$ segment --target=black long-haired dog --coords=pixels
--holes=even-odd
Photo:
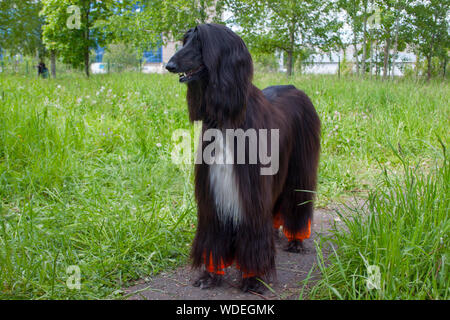
[[[320,145],[320,120],[310,100],[306,94],[292,86],[272,86],[261,91],[252,84],[253,68],[252,58],[242,39],[227,27],[215,24],[203,24],[187,31],[183,39],[183,46],[170,60],[166,66],[168,71],[180,74],[180,82],[187,83],[187,102],[191,121],[201,120],[203,133],[210,129],[217,129],[223,132],[227,129],[241,129],[245,132],[249,129],[279,129],[279,169],[274,175],[261,175],[261,168],[265,165],[259,159],[256,163],[214,164],[200,163],[195,166],[195,194],[198,207],[198,225],[191,252],[193,267],[198,268],[205,266],[204,271],[194,285],[203,288],[209,288],[220,284],[224,269],[234,262],[243,275],[242,290],[262,292],[264,286],[256,279],[273,274],[275,270],[274,230],[281,226],[289,242],[286,249],[292,252],[301,252],[302,241],[310,235],[314,193],[316,184]],[[199,152],[205,150],[207,144],[202,141]],[[250,146],[246,141],[245,150],[249,152]],[[244,159],[250,160],[248,153]]]

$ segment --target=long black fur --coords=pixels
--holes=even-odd
[[[202,132],[210,128],[224,129],[233,128],[250,129],[279,129],[280,145],[279,172],[273,176],[260,175],[261,164],[234,164],[240,197],[243,207],[243,218],[238,226],[219,220],[211,190],[208,165],[204,163],[195,165],[195,195],[198,206],[198,222],[196,235],[192,246],[191,255],[193,267],[198,268],[204,264],[205,253],[208,258],[211,253],[215,265],[219,266],[221,261],[237,261],[244,272],[252,272],[261,277],[272,274],[275,270],[275,251],[272,222],[274,215],[280,211],[283,219],[283,227],[293,233],[305,230],[313,214],[313,202],[314,193],[299,190],[316,191],[316,186],[320,144],[320,121],[311,101],[306,94],[291,85],[269,87],[261,91],[252,84],[253,66],[251,56],[243,40],[227,27],[215,24],[204,24],[188,31],[183,39],[183,46],[168,63],[167,68],[172,72],[185,72],[198,69],[187,83],[187,102],[191,121],[201,120],[203,124]]]

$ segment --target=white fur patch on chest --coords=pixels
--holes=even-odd
[[[225,164],[216,163],[209,165],[209,175],[211,191],[214,198],[217,214],[219,215],[219,219],[224,222],[231,221],[233,222],[235,226],[238,225],[242,217],[242,206],[237,182],[233,164]],[[216,150],[219,157],[223,155],[223,143],[221,143]],[[227,147],[226,153],[226,157],[232,156]]]

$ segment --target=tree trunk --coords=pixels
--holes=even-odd
[[[429,81],[431,79],[432,63],[432,56],[430,55],[428,55],[426,59],[427,59],[427,80]]]
[[[288,54],[287,63],[287,76],[291,76],[293,72],[293,54],[292,50],[290,50],[286,53]]]
[[[416,49],[415,48],[414,53],[416,57],[415,66],[415,73],[416,81],[419,77],[419,69],[420,55],[419,51]]]
[[[376,41],[375,54],[375,74],[378,79],[379,76],[379,72],[380,74],[379,67],[379,60],[378,62],[379,54],[379,45],[378,41]]]
[[[446,74],[447,58],[448,57],[445,57],[442,64],[443,66],[443,71],[442,75],[445,80]]]
[[[364,76],[366,72],[366,68],[367,52],[367,40],[365,35],[364,34],[363,45],[363,49],[362,66],[362,75]]]
[[[35,66],[37,69],[38,64],[41,62],[40,59],[39,53],[39,49],[36,49],[36,55],[35,57],[37,62]],[[37,73],[38,79],[40,75],[38,71],[37,70]]]
[[[298,64],[298,69],[296,69],[296,74],[302,75],[303,73],[303,67],[301,59]]]
[[[362,75],[364,76],[366,72],[366,68],[367,50],[367,18],[368,20],[367,13],[367,1],[365,1],[363,26],[363,44],[362,42],[363,48],[362,67]]]
[[[386,41],[384,49],[384,58],[383,73],[383,77],[385,80],[388,76],[388,65],[389,59],[390,45],[391,41],[389,37]]]
[[[56,78],[56,51],[54,50],[52,50],[50,51],[51,57],[50,56],[51,62],[51,74],[53,78]]]
[[[289,49],[287,53],[288,54],[287,69],[287,76],[291,76],[293,73],[293,60],[294,42],[294,33],[293,28],[290,28],[289,37],[290,42],[289,45]]]
[[[392,75],[392,79],[394,79],[395,69],[395,61],[397,57],[398,51],[398,39],[399,27],[397,23],[396,26],[394,47],[393,60]]]
[[[358,71],[360,70],[359,67],[358,52],[356,38],[356,33],[354,36],[354,44],[353,42],[354,50],[354,56],[356,69],[356,73],[358,76],[360,72]]]
[[[370,61],[369,68],[369,73],[372,78],[373,72],[372,74],[373,64],[373,44],[372,40],[370,40],[369,39],[370,48],[369,57]],[[371,39],[371,36],[370,38]]]
[[[207,11],[208,9],[206,4],[205,6],[205,1],[203,0],[201,0],[199,6],[200,4],[200,20],[202,24],[207,23],[208,18]],[[212,22],[211,20],[210,22]]]
[[[84,67],[86,76],[88,77],[90,76],[89,67],[89,47],[87,47],[85,48],[84,57]]]
[[[90,30],[89,17],[90,10],[91,9],[87,8],[86,13],[85,20],[86,18],[85,42],[84,53],[84,67],[86,76],[89,78],[90,75],[89,70],[89,46],[90,38],[89,34]]]

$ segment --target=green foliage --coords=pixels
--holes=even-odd
[[[411,39],[414,44],[420,53],[427,58],[428,64],[428,78],[430,78],[432,74],[432,58],[437,57],[442,60],[448,61],[448,52],[450,45],[450,38],[448,32],[449,24],[448,15],[450,11],[450,0],[431,0],[426,2],[416,2],[407,8],[411,25],[413,27],[411,31]]]
[[[131,1],[139,4],[140,10],[132,10],[131,3],[121,9],[121,13],[113,16],[106,20],[99,23],[115,40],[132,45],[141,52],[163,44],[168,40],[179,40],[186,31],[198,24],[208,22],[221,22],[220,17],[223,10],[222,1],[208,0],[172,0],[168,1],[164,0],[149,0],[145,1]]]
[[[359,34],[362,30],[363,13],[360,10],[364,0],[337,0],[337,7],[345,11],[346,15],[345,17],[347,22],[352,28],[353,33]]]
[[[348,76],[352,74],[353,72],[353,68],[354,64],[350,61],[347,60],[345,56],[344,58],[340,63],[340,74],[344,76]]]
[[[283,52],[289,75],[293,72],[295,66],[301,67],[302,63],[312,53],[322,54],[345,49],[351,44],[355,53],[353,62],[358,73],[361,68],[370,73],[368,59],[372,57],[370,65],[383,66],[384,75],[388,76],[392,61],[399,51],[412,50],[417,55],[427,60],[430,67],[426,71],[428,78],[446,70],[449,44],[448,25],[449,0],[416,1],[396,0],[337,0],[333,1],[315,0],[300,1],[296,0],[263,0],[259,1],[239,0],[143,0],[107,1],[84,0],[24,0],[5,0],[0,2],[0,47],[11,53],[34,54],[38,50],[41,56],[45,55],[41,37],[47,49],[60,55],[64,62],[76,68],[84,65],[85,73],[89,74],[89,53],[96,45],[105,46],[116,43],[122,43],[132,46],[141,55],[144,50],[152,49],[169,41],[180,39],[186,30],[198,24],[212,21],[235,26],[254,53],[273,54]],[[67,11],[72,4],[80,8],[80,29],[69,29],[67,23],[75,14]],[[225,21],[221,21],[225,9],[233,14]],[[341,26],[345,23],[351,28],[351,32]],[[433,58],[439,58],[438,64],[432,62]],[[42,7],[41,16],[37,14]]]
[[[103,62],[108,63],[113,66],[119,71],[123,71],[127,69],[136,68],[140,62],[136,50],[125,44],[121,43],[112,44],[107,47],[105,53],[103,57]]]
[[[402,71],[403,72],[403,76],[408,79],[412,79],[416,77],[417,73],[416,69],[413,66],[406,64]],[[418,67],[417,65],[416,68]]]
[[[264,1],[230,0],[225,2],[234,15],[229,21],[239,25],[241,35],[252,50],[273,54],[276,50],[285,52],[288,59],[288,74],[292,74],[295,58],[300,56],[305,49],[312,46],[325,49],[335,38],[336,32],[340,24],[336,22],[335,17],[332,13],[332,3],[328,1],[317,0],[299,1],[286,0],[274,1]]]
[[[431,61],[431,66],[429,69],[429,62],[426,60],[420,60],[416,65],[417,70],[412,70],[414,71],[409,73],[411,77],[412,73],[420,75],[427,75],[429,71],[432,78],[433,77],[438,77],[442,75],[443,69],[442,64],[442,60],[438,57],[432,57],[430,63]],[[448,72],[447,75],[448,77]]]
[[[39,17],[39,12],[41,9],[41,5],[40,1],[28,0],[2,0],[0,3],[0,48],[6,49],[12,54],[20,53],[25,54],[35,54],[36,50],[40,50],[43,55],[43,47],[41,37],[41,27],[43,23],[43,19]]]
[[[254,65],[256,72],[262,72],[260,73],[269,72],[278,72],[279,66],[279,62],[275,54],[271,53],[251,52]]]
[[[84,65],[86,74],[89,76],[89,53],[91,48],[95,48],[97,44],[101,46],[106,42],[107,36],[98,25],[99,21],[105,20],[112,15],[118,10],[117,6],[121,6],[124,4],[111,0],[104,1],[86,0],[42,0],[43,6],[41,13],[45,18],[45,24],[43,28],[44,43],[49,50],[57,50],[65,63],[69,64],[76,68],[80,67]],[[72,19],[79,19],[81,25],[74,27],[70,26]],[[75,6],[79,9],[79,13],[70,11],[70,6]]]

